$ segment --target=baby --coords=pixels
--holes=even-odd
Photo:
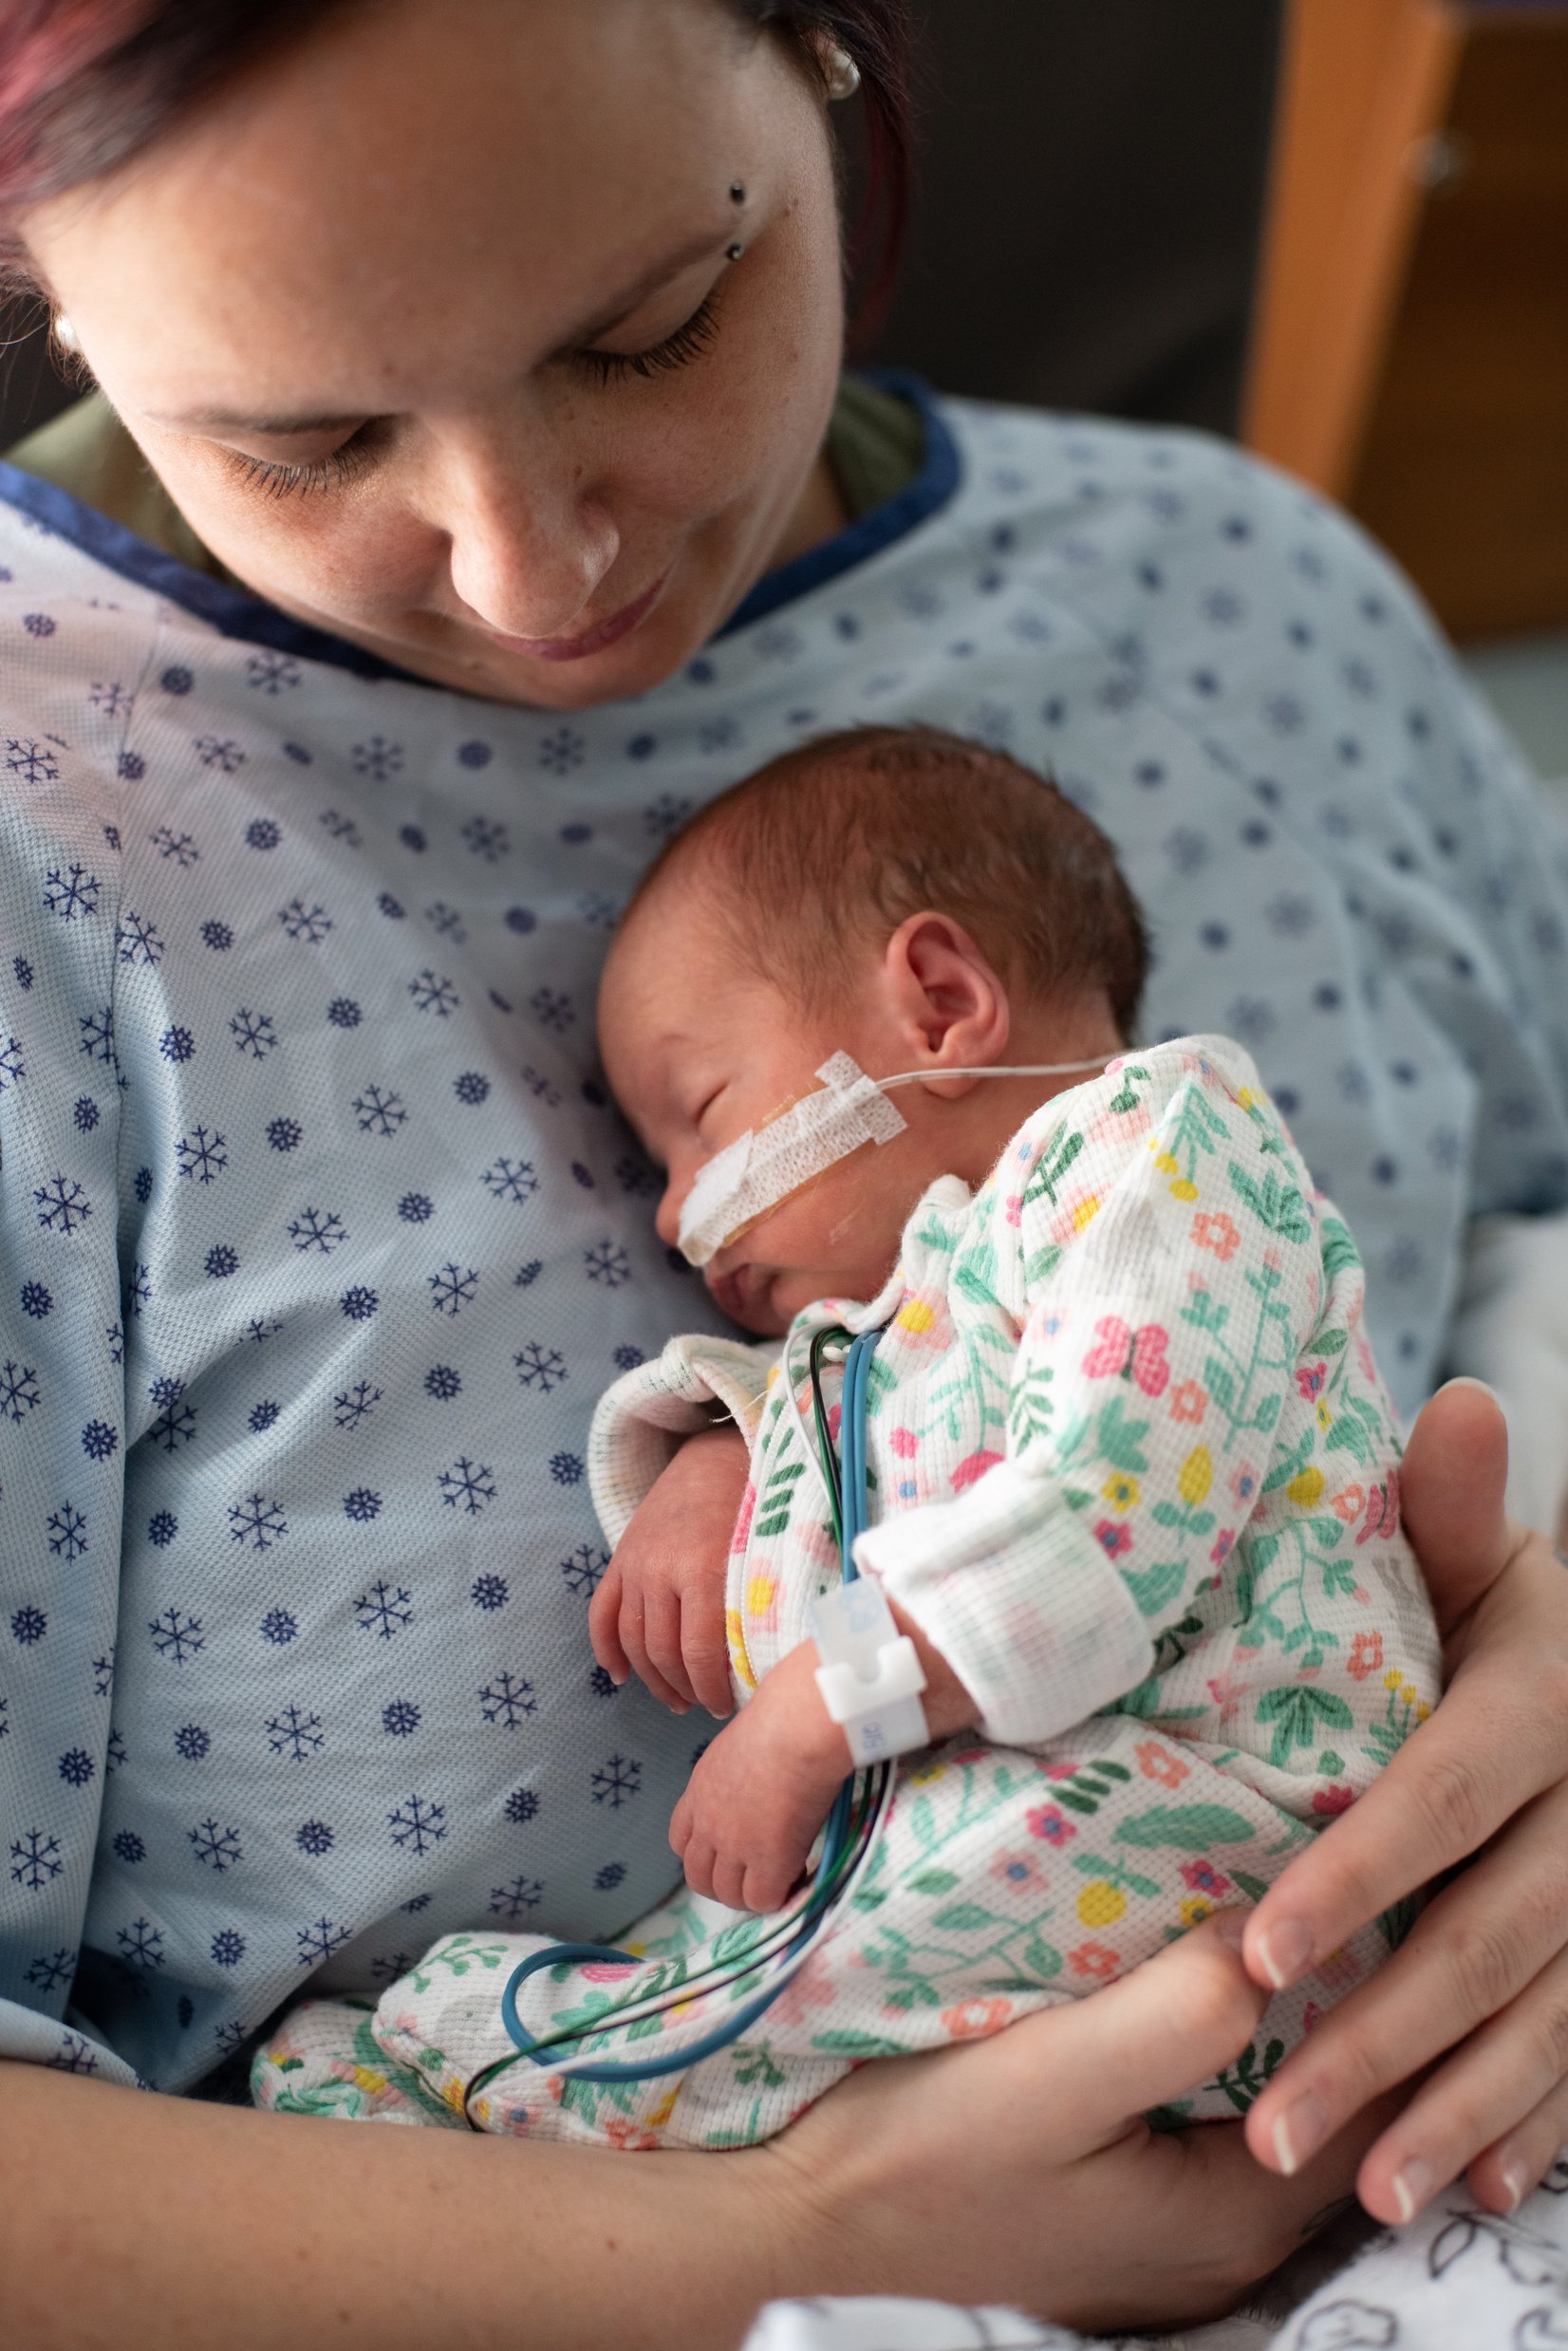
[[[590,1453],[595,1503],[615,1554],[589,1614],[594,1651],[617,1680],[634,1670],[665,1703],[728,1710],[724,1651],[739,1712],[700,1755],[670,1830],[688,1882],[625,1947],[694,1990],[679,2010],[597,2034],[596,2057],[634,2063],[758,1988],[696,1981],[757,1937],[733,1914],[787,1902],[865,1734],[820,1686],[812,1605],[839,1583],[839,1558],[808,1430],[812,1335],[881,1329],[865,1415],[871,1521],[854,1554],[924,1676],[887,1815],[851,1890],[780,1997],[727,2048],[664,2079],[594,2083],[508,2058],[496,1975],[546,1945],[540,1937],[449,1937],[356,2024],[340,2003],[299,2010],[257,2062],[261,2102],[318,2105],[637,2147],[747,2144],[774,2135],[856,2062],[984,2034],[1123,1973],[1224,1900],[1258,1896],[1309,1835],[1353,1801],[1437,1697],[1437,1638],[1399,1521],[1396,1423],[1361,1328],[1364,1278],[1352,1238],[1310,1178],[1243,1050],[1217,1036],[1127,1049],[1147,964],[1142,924],[1104,836],[1055,791],[999,753],[920,729],[835,737],[782,757],[704,811],[653,867],[620,925],[600,995],[601,1052],[619,1104],[668,1177],[658,1228],[700,1266],[716,1303],[763,1341],[681,1336],[601,1400]],[[672,1550],[659,1482],[685,1439],[729,1417],[748,1440],[752,1476],[725,1567]],[[1235,2116],[1323,2007],[1376,1965],[1400,1928],[1384,1919],[1273,2003],[1251,2047],[1174,2110],[1190,2118]],[[592,2026],[641,1977],[635,1966],[576,1954],[532,1976],[519,2006],[532,2035]],[[843,1380],[843,1341],[818,1349],[831,1406]]]

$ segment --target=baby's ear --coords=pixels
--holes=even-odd
[[[884,978],[913,1069],[928,1064],[934,1076],[948,1069],[986,1066],[1003,1056],[1010,1034],[1011,1015],[1006,987],[970,933],[952,917],[933,908],[905,918],[888,941],[884,959]]]

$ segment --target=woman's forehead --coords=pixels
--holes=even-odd
[[[780,100],[793,79],[775,46],[745,37],[719,0],[395,0],[330,14],[309,37],[256,64],[123,173],[37,210],[27,229],[52,288],[97,341],[133,345],[138,404],[266,413],[287,393],[288,411],[392,406],[399,376],[461,341],[465,365],[488,332],[510,352],[532,342],[542,359],[726,227],[727,187],[738,177],[752,186],[777,168]],[[318,348],[352,368],[355,346],[373,382],[305,383],[303,367]],[[197,355],[211,381],[191,382]]]

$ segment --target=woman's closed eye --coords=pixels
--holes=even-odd
[[[305,493],[340,489],[374,463],[384,436],[384,420],[369,420],[334,450],[308,460],[281,461],[226,448],[223,452],[241,484],[275,498]],[[651,345],[624,353],[588,348],[562,355],[566,364],[589,371],[604,387],[631,375],[645,380],[696,362],[711,347],[718,331],[718,301],[715,288],[678,327]]]

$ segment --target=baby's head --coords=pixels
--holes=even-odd
[[[1128,1042],[1148,966],[1145,928],[1106,836],[1051,785],[1003,754],[933,730],[884,728],[839,734],[786,754],[709,805],[671,843],[642,883],[620,924],[600,989],[599,1036],[607,1074],[623,1110],[668,1176],[658,1230],[674,1244],[683,1201],[706,1161],[821,1087],[815,1073],[838,1053],[876,1078],[919,1072],[921,1081],[890,1094],[905,1127],[841,1158],[730,1236],[703,1266],[712,1295],[737,1322],[770,1336],[816,1297],[870,1297],[891,1273],[906,1216],[934,1177],[950,1172],[978,1186],[1023,1118],[1071,1078],[953,1075],[951,1072],[1114,1056]]]

